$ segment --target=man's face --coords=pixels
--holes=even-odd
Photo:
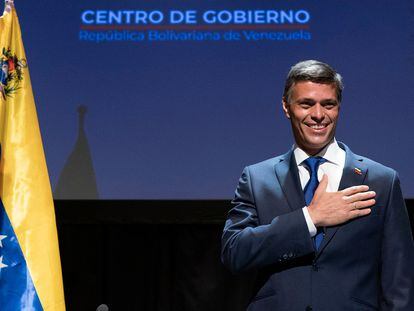
[[[283,101],[283,109],[286,115],[290,120],[296,144],[308,154],[313,155],[317,153],[327,145],[333,138],[335,134],[336,126],[339,113],[339,103],[337,99],[335,87],[333,84],[325,84],[315,83],[308,81],[296,83],[292,89],[289,103]]]

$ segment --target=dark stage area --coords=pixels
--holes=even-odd
[[[112,310],[245,310],[246,305],[254,291],[252,287],[254,275],[233,276],[220,263],[220,240],[226,214],[230,207],[229,201],[97,201],[57,200],[55,203],[67,310],[95,310],[100,304],[105,304]],[[414,229],[414,199],[406,200],[412,227]]]

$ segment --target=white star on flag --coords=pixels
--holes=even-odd
[[[8,236],[6,235],[0,235],[0,247],[3,247],[2,240],[6,238]]]
[[[0,272],[2,268],[8,267],[8,265],[7,265],[2,262],[3,258],[3,256],[1,256],[0,259]]]

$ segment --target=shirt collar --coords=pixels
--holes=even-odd
[[[319,156],[324,158],[328,161],[336,165],[340,166],[344,166],[345,158],[345,153],[339,146],[335,138],[317,154],[314,156]],[[295,149],[293,150],[297,165],[302,165],[303,161],[305,161],[310,156],[295,144],[293,147]]]

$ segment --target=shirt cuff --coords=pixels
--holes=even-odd
[[[307,206],[303,207],[302,209],[308,228],[309,232],[311,237],[314,237],[317,233],[317,229],[314,224],[312,220],[308,211],[308,210]]]

